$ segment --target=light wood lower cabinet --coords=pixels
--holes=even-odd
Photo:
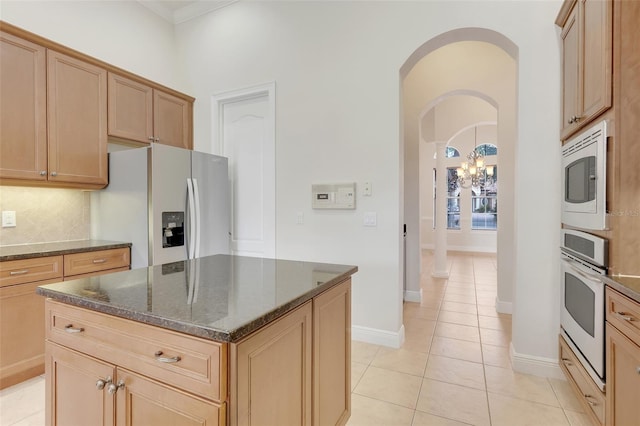
[[[47,376],[46,413],[48,425],[201,425],[345,425],[350,415],[351,280],[347,279],[234,344],[215,342],[48,300],[46,304],[47,340],[46,372]],[[173,363],[158,362],[158,356],[180,360]]]
[[[224,345],[119,318],[65,305],[48,300],[46,304],[47,319],[46,384],[46,414],[48,425],[141,425],[226,425],[226,401],[215,402],[220,398],[226,399],[226,349]]]
[[[239,343],[231,346],[231,408],[230,419],[232,425],[311,425],[312,335],[312,301],[307,303]]]
[[[351,385],[351,279],[324,292],[279,320],[230,347],[230,419],[232,425],[344,425],[350,417]]]
[[[350,417],[351,407],[351,285],[349,280],[321,294],[313,299],[313,332],[314,336],[313,359],[313,424],[318,425],[344,425]]]
[[[605,394],[600,391],[562,336],[559,336],[560,365],[576,395],[586,415],[591,421],[593,425],[603,425],[605,421]]]
[[[63,256],[52,256],[41,258],[10,261],[0,263],[0,389],[10,386],[43,373],[44,369],[44,299],[35,293],[36,286],[61,281],[63,274]]]
[[[606,292],[606,347],[607,403],[606,424],[615,426],[640,425],[640,348],[638,344],[640,340],[640,304],[607,287]]]

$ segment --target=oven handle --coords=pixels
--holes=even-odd
[[[585,272],[578,268],[576,265],[580,265],[579,263],[570,259],[564,258],[561,260],[566,263],[571,267],[573,271],[580,275],[584,278],[595,282],[602,283],[603,283],[599,276]]]

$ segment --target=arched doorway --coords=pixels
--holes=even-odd
[[[420,215],[420,173],[419,152],[420,140],[425,138],[420,134],[422,115],[430,104],[435,105],[448,97],[472,92],[485,99],[490,99],[497,112],[497,138],[501,146],[501,193],[500,197],[501,219],[498,223],[497,252],[498,260],[498,294],[496,306],[499,311],[510,313],[515,279],[515,271],[512,266],[515,262],[515,174],[517,131],[517,71],[518,49],[508,38],[494,31],[478,28],[463,28],[444,33],[430,40],[418,48],[407,60],[401,69],[402,87],[402,124],[404,151],[404,217],[408,230],[405,258],[405,272],[406,288],[408,292],[419,291],[420,269],[420,232],[422,219]],[[447,125],[460,128],[464,126],[454,115]]]

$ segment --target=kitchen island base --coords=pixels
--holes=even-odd
[[[49,426],[73,424],[131,425],[166,424],[195,425],[306,425],[345,424],[350,414],[350,338],[351,279],[347,278],[235,342],[217,341],[182,333],[49,299],[46,300],[46,419]]]

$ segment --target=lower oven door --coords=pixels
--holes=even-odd
[[[604,380],[604,283],[596,274],[587,270],[575,260],[563,255],[562,262],[562,296],[561,325],[565,332],[577,347],[600,378]]]

